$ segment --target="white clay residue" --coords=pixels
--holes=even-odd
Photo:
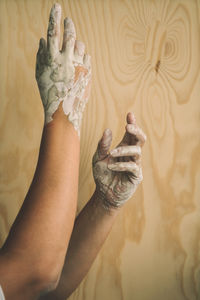
[[[139,133],[137,137],[133,132],[132,137],[133,141],[137,140],[134,145],[120,143],[118,147],[113,150],[109,153],[109,150],[111,143],[112,138],[110,130],[105,131],[102,138],[99,143],[97,150],[94,155],[93,160],[93,174],[97,188],[98,193],[104,207],[109,210],[110,208],[121,207],[124,203],[130,199],[136,190],[141,181],[143,180],[141,162],[141,148],[139,145],[147,138],[142,132],[142,136],[140,136],[141,132],[137,126],[138,125],[134,125],[135,128]],[[124,161],[118,161],[119,158],[123,158]]]
[[[64,113],[72,123],[78,134],[80,137],[80,129],[83,111],[88,100],[88,96],[85,92],[91,78],[91,72],[90,55],[84,55],[85,48],[83,43],[79,41],[76,41],[76,35],[74,25],[71,19],[66,18],[64,22],[64,34],[62,51],[59,50],[59,38],[60,26],[61,10],[60,6],[57,4],[52,7],[49,21],[47,46],[44,39],[41,39],[37,56],[36,73],[36,77],[45,112],[45,125],[53,120],[53,115],[58,108],[61,101]],[[75,83],[75,76],[76,68],[83,70],[79,72]]]

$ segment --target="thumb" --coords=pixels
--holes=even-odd
[[[38,53],[38,55],[43,53],[45,50],[46,46],[46,42],[42,37],[39,42],[39,47],[37,55]]]
[[[97,150],[98,154],[98,156],[99,160],[103,160],[108,154],[109,149],[111,145],[112,139],[112,131],[110,129],[106,129],[103,134],[103,135],[98,144]]]

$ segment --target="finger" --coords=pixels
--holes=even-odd
[[[117,162],[112,164],[108,164],[108,169],[113,170],[111,171],[125,172],[129,172],[133,174],[134,174],[135,177],[138,177],[140,173],[140,168],[135,162],[129,161],[131,162]]]
[[[59,51],[60,33],[61,9],[61,6],[57,3],[55,4],[54,4],[51,10],[49,20],[49,24],[47,34],[47,48],[50,53],[52,56],[53,58]]]
[[[133,124],[127,124],[126,127],[126,131],[134,137],[136,141],[136,144],[142,147],[144,144],[146,140],[146,136],[142,130],[142,129],[137,126],[136,126]]]
[[[116,157],[130,156],[134,156],[137,160],[141,155],[141,147],[139,146],[121,146],[116,148],[111,151],[110,152],[111,156]]]
[[[122,140],[119,145],[122,144],[129,144],[136,145],[138,141],[138,140],[135,136],[135,138],[130,136],[130,135],[127,131],[127,129],[124,135]],[[128,124],[132,124],[133,126],[138,127],[136,123],[136,119],[133,113],[134,112],[130,112],[127,114],[126,121],[127,121],[126,128]]]
[[[36,62],[36,71],[35,75],[37,80],[39,80],[40,75],[41,76],[43,69],[44,62],[46,55],[46,41],[42,38],[41,37],[39,44],[39,48],[37,53]]]
[[[83,58],[83,63],[86,68],[89,69],[91,68],[91,56],[87,54],[85,54]]]
[[[46,43],[45,39],[41,38],[39,42],[39,48],[37,54],[38,55],[42,55],[46,50]]]
[[[136,125],[136,119],[133,113],[131,112],[130,111],[127,115],[127,124],[132,124]]]
[[[112,139],[112,131],[110,129],[106,129],[104,132],[102,137],[98,144],[98,149],[97,147],[98,152],[99,160],[101,160],[105,158],[108,154],[109,149],[111,145]]]
[[[72,56],[74,52],[74,49],[76,37],[76,32],[75,27],[73,21],[69,18],[65,18],[64,23],[64,32],[63,39],[62,52],[64,52],[65,51],[67,55]]]
[[[75,58],[77,62],[83,64],[83,59],[85,50],[85,46],[83,42],[76,40],[75,43],[74,52]]]

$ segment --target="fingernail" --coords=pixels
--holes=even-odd
[[[72,23],[72,19],[68,17],[67,16],[64,20],[64,25],[70,25],[68,24]]]
[[[61,5],[59,3],[55,3],[52,8],[53,9],[55,14],[56,14],[57,17],[59,13],[59,16],[61,16]]]
[[[61,8],[60,4],[59,3],[55,3],[53,7],[58,10]]]
[[[109,135],[111,131],[108,127],[104,132],[105,135]]]

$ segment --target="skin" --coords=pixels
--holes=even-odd
[[[114,222],[120,211],[119,207],[123,205],[127,199],[127,195],[131,196],[136,189],[141,179],[137,180],[136,175],[131,168],[129,162],[135,161],[138,167],[141,168],[141,148],[147,138],[142,131],[137,125],[133,114],[129,113],[127,116],[126,132],[122,140],[118,145],[116,154],[108,154],[111,141],[111,130],[106,130],[98,144],[97,150],[94,156],[93,163],[95,169],[95,164],[100,165],[96,182],[97,183],[95,191],[90,200],[80,213],[76,219],[69,245],[62,273],[57,288],[40,299],[51,300],[65,300],[75,290],[87,273],[101,248],[112,228]],[[99,193],[99,186],[108,181],[115,176],[114,182],[116,183],[117,195],[113,194],[110,198],[110,193]],[[124,164],[122,169],[120,165],[120,171],[110,170],[108,167],[111,158],[113,164],[118,163],[118,159]],[[121,186],[122,173],[126,179],[124,183],[128,182],[126,189],[130,188],[130,192],[125,194],[123,189],[118,189],[118,185]],[[130,177],[135,179],[131,181],[131,188],[128,181]],[[119,203],[119,198],[121,201],[120,205],[115,205]]]
[[[7,300],[27,300],[36,299],[41,295],[55,288],[59,280],[74,222],[77,205],[78,177],[80,144],[77,129],[75,125],[69,117],[63,110],[64,99],[62,102],[59,97],[54,97],[57,108],[52,116],[52,120],[44,126],[40,149],[39,158],[33,180],[22,206],[3,246],[0,251],[0,282]],[[52,65],[53,59],[57,60],[56,51],[59,39],[58,12],[60,8],[58,5],[54,5],[50,14],[50,21],[48,31],[48,36],[47,47],[44,52],[40,47],[37,59],[37,71],[40,70],[41,74],[45,78],[48,69],[52,75]],[[80,61],[84,56],[83,45],[78,41],[73,49],[72,38],[68,36],[68,29],[73,28],[72,21],[66,21],[63,42],[63,54],[74,51],[74,57],[79,57]],[[77,66],[70,87],[75,90],[82,87],[82,83],[79,79],[84,77],[88,70],[83,66]],[[66,54],[67,61],[65,65],[57,70],[57,76],[63,80],[63,87],[68,81],[68,70],[67,63],[74,69],[74,61]],[[73,105],[69,107],[70,114],[82,105],[82,101],[86,101],[89,95],[87,90],[88,86],[86,86],[81,99],[75,94]],[[39,78],[39,88],[44,85],[40,91],[41,95],[47,87],[45,80]],[[45,101],[50,104],[52,94],[46,96]],[[40,66],[39,58],[44,57],[44,64]],[[46,116],[48,108],[45,103],[44,107]],[[46,64],[49,58],[52,63]]]
[[[78,136],[71,123],[64,117],[57,116],[63,111],[58,111],[53,122],[44,127],[41,144],[39,158],[35,174],[31,185],[27,195],[0,253],[0,283],[5,294],[6,300],[16,299],[17,300],[28,300],[35,299],[44,293],[55,288],[59,279],[66,253],[74,222],[77,203],[78,178],[79,160],[79,151],[80,145]]]
[[[80,41],[76,40],[76,33],[74,25],[70,18],[66,18],[64,21],[64,31],[62,49],[59,49],[60,39],[61,6],[59,4],[55,4],[52,8],[50,14],[47,36],[47,42],[41,37],[39,48],[37,55],[36,70],[36,78],[44,108],[45,116],[45,123],[50,123],[53,119],[53,115],[61,102],[64,113],[73,125],[79,136],[80,136],[80,131],[82,116],[89,97],[91,76],[91,69],[90,56],[85,54],[85,45]]]
[[[0,282],[5,293],[6,299],[29,300],[38,298],[43,299],[66,299],[75,289],[87,273],[110,231],[121,206],[132,196],[142,178],[141,173],[141,147],[145,141],[145,136],[140,128],[136,124],[133,114],[129,113],[127,117],[127,122],[125,135],[115,151],[109,152],[112,137],[110,129],[105,131],[99,143],[93,159],[93,171],[96,187],[94,194],[74,222],[76,207],[78,184],[79,144],[78,132],[73,123],[63,110],[63,101],[57,99],[59,103],[50,121],[44,128],[38,164],[34,178],[25,200],[15,222],[3,247],[0,252]],[[49,29],[54,39],[49,38],[47,44],[50,57],[54,57],[59,33],[57,22],[51,21],[58,18],[54,16],[54,6],[51,13]],[[82,67],[75,69],[74,86],[80,73],[86,74]],[[71,41],[68,45],[63,42],[62,51],[71,48]],[[75,57],[79,50],[83,52],[75,42],[74,51]],[[84,97],[88,98],[88,86],[86,86]],[[48,97],[44,100],[50,103],[52,98]],[[44,102],[46,118],[48,113]]]
[[[126,132],[122,140],[116,148],[109,153],[109,149],[112,141],[112,133],[108,128],[104,133],[100,141],[96,152],[93,158],[93,173],[98,192],[101,196],[103,205],[107,208],[114,207],[119,207],[132,197],[142,179],[141,156],[141,149],[146,139],[145,135],[136,123],[133,113],[129,113],[127,116],[127,121]]]

